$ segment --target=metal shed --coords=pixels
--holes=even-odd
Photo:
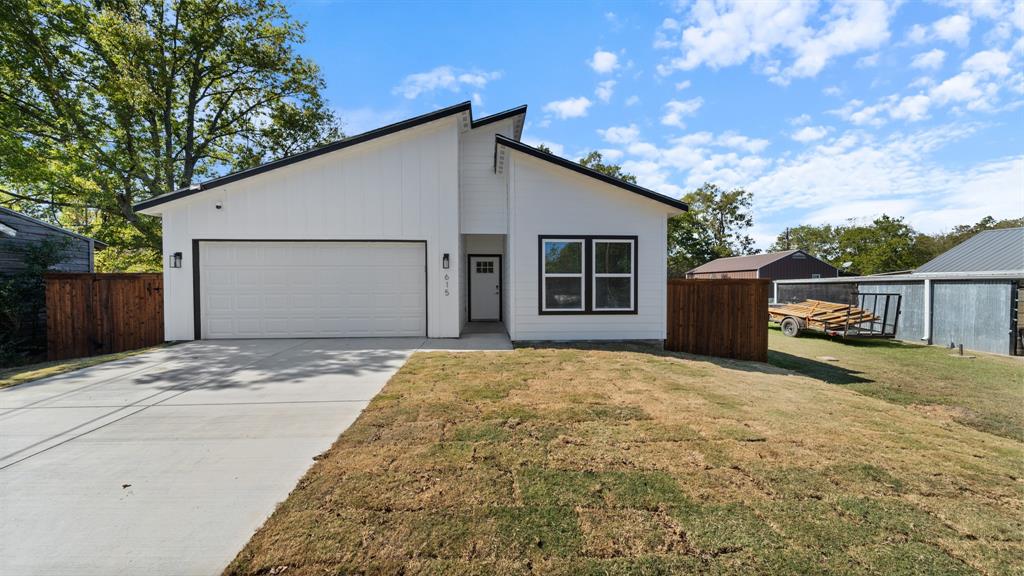
[[[972,350],[1010,355],[1024,355],[1024,330],[1019,303],[1024,282],[1024,228],[984,231],[909,273],[840,278],[775,281],[776,302],[796,302],[810,298],[855,304],[856,293],[897,293],[902,295],[902,305],[896,335],[898,339],[947,346],[960,346]]]

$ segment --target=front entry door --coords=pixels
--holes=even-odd
[[[469,256],[469,263],[469,320],[474,321],[500,321],[501,292],[501,256]]]

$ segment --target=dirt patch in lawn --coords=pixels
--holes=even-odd
[[[398,372],[357,421],[318,461],[226,570],[226,574],[677,574],[681,573],[1004,574],[1024,571],[1024,451],[1021,444],[768,365],[700,360],[639,351],[536,348],[503,353],[418,353]]]

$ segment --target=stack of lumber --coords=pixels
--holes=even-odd
[[[852,305],[835,303],[817,300],[807,300],[799,303],[773,306],[769,308],[769,314],[773,320],[780,321],[786,317],[793,317],[801,319],[807,326],[825,329],[833,329],[839,327],[850,327],[866,322],[878,321],[878,317],[868,311]]]

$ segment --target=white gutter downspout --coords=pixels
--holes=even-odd
[[[921,340],[928,344],[931,344],[932,328],[932,307],[931,303],[932,297],[932,279],[924,279],[924,303],[923,307],[924,321],[924,325],[923,334]]]

